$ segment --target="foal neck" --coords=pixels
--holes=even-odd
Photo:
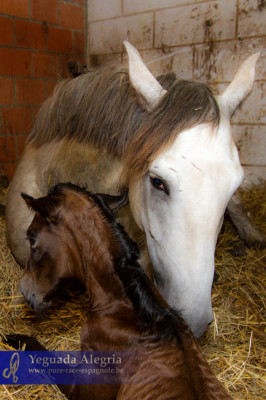
[[[114,302],[126,305],[130,304],[130,300],[128,299],[122,282],[116,271],[116,267],[117,263],[126,263],[138,258],[139,252],[135,244],[129,237],[122,226],[116,221],[114,213],[105,202],[107,196],[101,195],[96,195],[77,188],[68,187],[65,191],[66,196],[62,205],[63,222],[64,226],[69,233],[69,242],[66,244],[73,249],[72,254],[73,259],[71,272],[86,288],[88,293],[92,300],[93,308],[110,307]]]
[[[81,267],[78,278],[85,287],[91,298],[92,304],[92,308],[96,310],[110,310],[119,307],[131,307],[131,303],[126,295],[124,287],[120,279],[115,270],[115,266],[116,260],[122,258],[123,249],[121,244],[117,237],[117,232],[112,232],[112,230],[105,232],[104,237],[94,231],[94,247],[88,244],[90,237],[80,243]]]

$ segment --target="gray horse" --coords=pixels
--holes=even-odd
[[[197,337],[201,335],[212,320],[211,290],[214,272],[214,254],[217,237],[228,202],[242,181],[243,173],[230,129],[230,118],[234,111],[251,90],[253,85],[258,54],[253,55],[243,63],[232,82],[222,94],[215,98],[210,89],[202,83],[175,79],[173,74],[161,76],[156,80],[144,64],[137,50],[129,43],[125,42],[129,58],[129,72],[113,66],[60,83],[50,98],[45,101],[38,114],[35,126],[27,142],[26,147],[9,188],[7,212],[7,234],[8,242],[18,262],[25,267],[29,256],[29,245],[26,239],[26,231],[34,215],[26,206],[20,195],[23,191],[34,197],[45,196],[49,188],[60,182],[68,182],[87,187],[89,191],[113,194],[119,193],[126,187],[129,191],[129,206],[120,212],[119,218],[133,238],[141,247],[143,267],[147,269],[151,261],[156,282],[160,291],[171,306],[179,310]]]

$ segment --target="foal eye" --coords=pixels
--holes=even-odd
[[[29,239],[30,245],[32,246],[36,243],[36,239],[30,238]]]
[[[157,189],[163,191],[167,194],[169,194],[169,193],[168,189],[166,185],[162,180],[162,179],[159,178],[155,176],[150,176],[150,180],[152,185]]]
[[[29,237],[27,238],[29,241],[31,249],[32,247],[33,249],[36,244],[36,238],[34,237]]]

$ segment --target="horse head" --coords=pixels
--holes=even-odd
[[[139,170],[137,161],[126,154],[125,163],[128,172],[129,196],[132,212],[140,228],[145,232],[151,261],[159,290],[170,305],[179,311],[190,326],[196,338],[202,334],[213,319],[211,299],[211,292],[214,273],[214,256],[217,237],[221,227],[225,209],[231,197],[243,180],[243,172],[230,128],[230,118],[240,103],[251,91],[255,77],[255,65],[259,54],[255,54],[246,60],[240,68],[231,83],[221,95],[215,98],[206,88],[193,88],[193,82],[190,90],[180,91],[180,95],[176,99],[177,105],[175,110],[177,121],[176,127],[173,126],[174,117],[162,120],[172,105],[173,94],[168,94],[148,70],[136,49],[125,41],[129,59],[129,71],[131,83],[144,101],[150,114],[150,119],[154,121],[153,128],[159,130],[161,124],[164,129],[173,129],[172,139],[161,146],[159,137],[152,142],[148,133],[146,140],[149,146],[160,149],[155,155],[150,156],[151,152],[146,154],[146,169]],[[138,137],[146,135],[142,127],[130,149],[131,153],[146,153],[142,148],[138,147]],[[181,129],[177,123],[182,120]]]
[[[113,233],[111,227],[115,220],[114,213],[127,202],[127,192],[121,196],[113,196],[97,194],[92,194],[72,184],[58,184],[51,190],[47,196],[36,199],[22,192],[22,196],[28,207],[32,209],[34,213],[33,221],[27,231],[27,237],[30,244],[30,255],[27,266],[21,280],[21,290],[29,305],[36,311],[42,311],[50,307],[54,298],[62,293],[69,283],[73,286],[75,280],[90,289],[92,283],[91,293],[96,293],[99,283],[108,273],[108,268],[113,262],[113,253],[116,257],[120,256],[119,240]],[[132,251],[133,244],[129,241],[128,246]]]

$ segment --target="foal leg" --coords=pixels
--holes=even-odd
[[[236,192],[231,199],[227,207],[227,212],[230,218],[234,224],[236,228],[241,239],[250,247],[255,247],[266,248],[266,238],[264,234],[257,228],[249,218],[244,208],[241,197],[240,193]]]

